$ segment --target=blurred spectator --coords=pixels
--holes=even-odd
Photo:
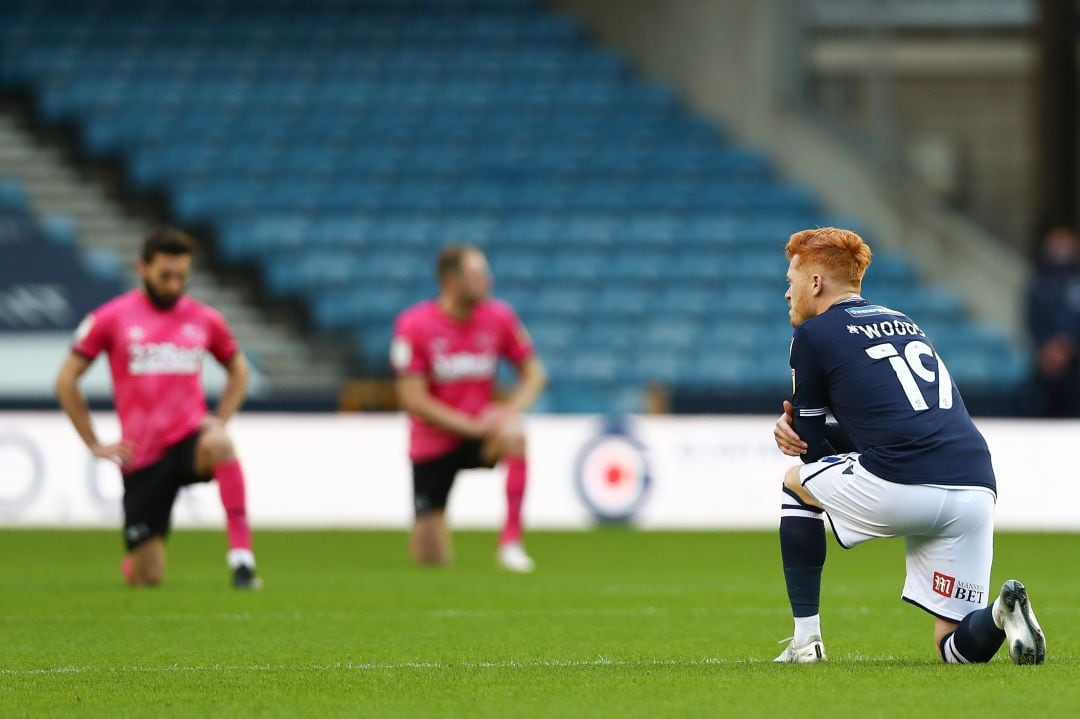
[[[1028,294],[1028,325],[1035,347],[1035,391],[1033,413],[1051,417],[1074,417],[1080,415],[1080,301],[1080,240],[1072,227],[1056,226],[1043,235],[1037,256],[1036,269]]]

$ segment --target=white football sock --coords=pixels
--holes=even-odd
[[[809,617],[798,617],[794,618],[795,625],[794,634],[794,641],[797,646],[804,644],[812,637],[821,637],[820,622],[820,615],[814,615]]]
[[[245,549],[230,549],[227,555],[227,562],[230,569],[234,570],[241,566],[246,566],[253,569],[255,568],[255,559],[251,550]]]
[[[999,605],[1001,601],[1001,597],[999,595],[992,604],[991,616],[995,624],[998,628],[1003,630],[1004,628],[999,622],[999,613],[1000,609]]]

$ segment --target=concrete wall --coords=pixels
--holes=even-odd
[[[1024,77],[1011,74],[1004,76],[907,76],[900,78],[897,90],[897,103],[908,140],[917,141],[920,136],[942,136],[954,143],[960,159],[962,188],[956,200],[957,207],[997,237],[1021,252],[1027,251],[1033,233],[1035,157],[1032,152],[1031,83]]]
[[[874,133],[868,99],[859,82],[869,64],[879,56],[893,79],[891,104],[898,134],[898,153],[912,176],[921,176],[918,149],[930,149],[937,156],[924,157],[955,176],[956,189],[942,188],[943,199],[1014,248],[1026,251],[1031,241],[1036,208],[1034,103],[1036,62],[1033,41],[1017,31],[1006,36],[969,34],[936,37],[907,34],[870,44],[865,35],[819,35],[807,50],[810,104],[825,107],[831,116],[846,118],[869,134]]]

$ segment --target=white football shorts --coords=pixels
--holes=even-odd
[[[906,545],[906,578],[901,598],[942,619],[958,621],[972,611],[987,606],[992,561],[995,496],[989,488],[899,484],[882,479],[860,465],[858,452],[830,457],[803,466],[800,471],[801,484],[824,507],[838,542],[846,549],[875,538],[904,537]]]

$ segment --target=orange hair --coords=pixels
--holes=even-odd
[[[848,230],[829,227],[821,228],[804,230],[791,235],[786,247],[786,258],[790,261],[795,254],[799,255],[802,266],[812,265],[837,279],[849,281],[859,285],[871,261],[872,251],[859,235]]]

